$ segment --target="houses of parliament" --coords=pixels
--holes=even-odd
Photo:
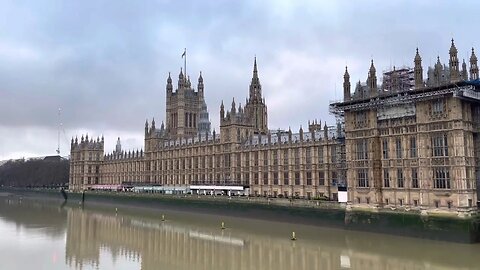
[[[476,55],[472,47],[468,68],[464,59],[461,63],[453,39],[449,51],[448,65],[442,64],[439,56],[435,65],[423,70],[419,48],[412,59],[413,67],[399,67],[382,74],[382,81],[378,82],[373,59],[368,70],[366,82],[359,81],[352,92],[349,72],[345,69],[343,88],[343,101],[330,103],[330,110],[337,120],[334,126],[311,121],[305,130],[269,130],[267,109],[255,59],[248,97],[243,105],[233,99],[229,109],[220,104],[220,132],[211,131],[203,80],[201,73],[195,90],[188,76],[180,71],[175,89],[169,73],[166,84],[166,119],[158,129],[155,120],[145,123],[144,151],[123,151],[119,139],[115,151],[105,154],[103,138],[84,137],[72,139],[69,188],[75,192],[93,187],[127,185],[148,185],[181,191],[193,186],[248,186],[250,195],[259,196],[338,199],[338,186],[347,186],[347,209],[402,211],[415,211],[423,214],[442,213],[469,216],[477,212],[477,189],[480,161],[480,85]]]

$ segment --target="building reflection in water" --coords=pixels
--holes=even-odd
[[[309,238],[294,242],[277,234],[284,230],[272,227],[271,225],[287,226],[272,222],[262,222],[270,224],[269,228],[265,228],[261,221],[248,221],[250,226],[224,230],[196,222],[185,223],[170,221],[162,222],[158,219],[146,219],[130,216],[119,216],[92,212],[79,209],[68,209],[68,222],[66,256],[68,265],[80,266],[85,263],[99,265],[99,252],[104,248],[112,253],[112,257],[125,256],[132,260],[140,260],[142,269],[203,269],[207,270],[226,269],[380,269],[475,269],[476,265],[471,261],[475,252],[480,252],[479,245],[464,245],[364,233],[307,227],[303,233]],[[451,246],[458,246],[458,256],[451,260]]]
[[[67,206],[63,208],[49,204],[33,203],[0,202],[0,219],[27,228],[49,227],[48,237],[62,238],[66,233],[65,260],[67,269],[117,269],[121,266],[125,268],[129,262],[144,269],[202,269],[206,270],[227,269],[370,269],[478,269],[477,257],[480,252],[480,245],[458,244],[331,229],[275,222],[223,217],[231,227],[224,230],[220,229],[218,216],[187,213],[169,213],[167,221],[162,222],[157,213],[132,211],[126,214],[121,210],[117,216],[111,209],[103,210],[97,207],[93,210]],[[290,241],[289,235],[293,227],[297,230],[298,241]],[[113,264],[107,258],[113,258]]]

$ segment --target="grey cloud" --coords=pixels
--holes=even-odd
[[[455,37],[461,58],[467,57],[470,47],[480,44],[474,33],[478,24],[476,12],[479,5],[474,1],[451,2],[447,1],[262,1],[212,1],[99,1],[3,2],[0,7],[0,132],[6,135],[13,129],[32,134],[39,128],[56,132],[58,106],[62,108],[62,121],[69,136],[86,131],[115,137],[114,132],[133,138],[128,146],[135,148],[142,145],[141,137],[145,118],[161,121],[164,117],[164,85],[169,71],[175,79],[183,63],[180,56],[184,47],[188,47],[188,72],[195,85],[199,70],[204,74],[207,100],[213,124],[218,130],[218,110],[221,99],[229,103],[233,96],[242,102],[247,95],[254,54],[258,57],[260,76],[269,111],[270,128],[297,128],[313,118],[334,121],[328,113],[328,101],[340,98],[344,65],[348,64],[352,80],[365,79],[372,56],[379,72],[393,65],[411,65],[416,46],[420,48],[425,66],[439,54],[445,63],[450,37]],[[20,146],[14,151],[5,146],[1,149],[3,156],[19,152],[43,153],[48,150],[33,148],[27,138],[9,138]]]

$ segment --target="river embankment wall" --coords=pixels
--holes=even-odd
[[[146,208],[158,211],[169,210],[192,212],[270,220],[358,231],[363,231],[437,240],[464,243],[475,243],[480,242],[480,223],[479,216],[460,218],[453,216],[429,216],[414,212],[391,212],[383,211],[379,212],[356,210],[346,210],[345,205],[326,201],[275,199],[218,196],[174,195],[142,194],[126,192],[93,192],[77,193],[67,192],[63,194],[57,190],[43,190],[13,189],[0,191],[2,193],[17,196],[42,198],[65,203],[64,199],[66,194],[68,204],[87,205],[93,205],[98,204],[111,205],[113,209],[117,207],[123,207]]]

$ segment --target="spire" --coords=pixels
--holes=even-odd
[[[434,67],[434,83],[436,86],[440,85],[441,81],[441,74],[443,67],[440,61],[440,59],[438,55],[437,57],[437,61]]]
[[[463,59],[462,64],[462,70],[461,75],[462,73],[461,79],[464,80],[468,80],[467,66],[465,62],[465,59]]]
[[[423,76],[422,59],[421,59],[417,46],[416,50],[416,54],[414,60],[414,74],[415,88],[418,88],[416,89],[423,87]]]
[[[170,71],[168,74],[167,83],[166,87],[167,95],[172,93],[173,92],[173,88],[171,76]]]
[[[203,80],[202,73],[201,70],[199,75],[197,88],[199,93],[202,93],[203,96],[204,89],[204,85]]]
[[[450,77],[450,81],[453,82],[458,81],[459,79],[460,72],[459,71],[459,63],[458,58],[457,56],[458,52],[456,48],[454,43],[454,39],[452,38],[451,42],[451,46],[449,52],[450,57],[449,61]]]
[[[236,106],[234,98],[233,97],[231,108],[231,113],[234,114],[236,113]]]
[[[149,134],[148,133],[148,129],[149,127],[148,123],[148,119],[146,119],[145,126],[145,135]]]
[[[224,107],[223,100],[222,100],[220,108],[220,114],[222,120],[225,116],[225,114]]]
[[[262,96],[261,89],[261,85],[259,80],[258,73],[256,57],[254,59],[254,63],[253,74],[250,86],[250,99],[253,100],[261,101]]]
[[[349,101],[351,98],[351,92],[350,76],[348,72],[348,68],[347,66],[345,67],[344,80],[343,86],[344,90],[344,101]]]
[[[474,51],[474,48],[472,48],[472,51],[470,59],[470,78],[471,80],[475,80],[479,79],[477,60],[477,58]]]
[[[370,96],[376,96],[377,94],[377,82],[376,71],[373,60],[372,58],[367,81],[368,86],[370,89]]]
[[[152,122],[151,129],[154,130],[155,130],[155,121],[153,117]]]
[[[185,76],[184,76],[182,68],[181,69],[179,74],[178,83],[178,89],[181,89],[185,87],[186,81]]]
[[[121,146],[121,144],[120,137],[118,137],[115,150],[116,153],[120,153],[122,151]]]

